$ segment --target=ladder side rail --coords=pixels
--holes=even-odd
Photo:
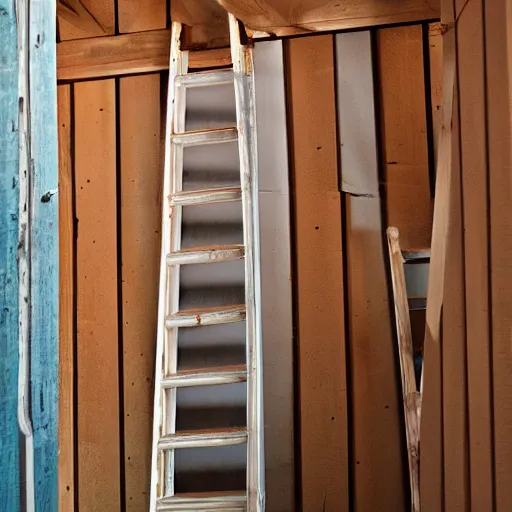
[[[170,195],[182,191],[184,146],[180,144],[173,144],[171,139]],[[185,132],[186,104],[186,87],[177,87],[173,83],[174,100],[171,135]],[[178,327],[169,328],[164,320],[166,326],[167,340],[165,348],[165,376],[176,373],[178,364]],[[171,204],[169,209],[170,223],[170,245],[168,254],[179,251],[181,247],[182,217],[182,206]],[[167,316],[179,312],[179,297],[180,265],[168,267],[168,301]],[[166,401],[164,410],[166,426],[165,434],[171,434],[176,432],[177,388],[172,388],[165,392]],[[165,496],[172,496],[175,492],[175,453],[174,449],[165,451]],[[179,50],[177,59],[178,65],[176,71],[178,76],[184,76],[188,70],[188,51]],[[165,201],[170,204],[169,197]]]
[[[253,74],[253,61],[252,48],[241,44],[239,21],[229,13],[230,36],[234,78],[241,180],[245,255],[246,338],[247,372],[247,427],[248,433],[247,456],[247,512],[263,512],[265,508],[264,473],[263,420],[262,349],[260,267],[259,217],[258,206],[258,174],[256,132],[255,93]]]

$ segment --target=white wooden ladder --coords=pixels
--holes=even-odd
[[[265,506],[264,481],[262,365],[260,273],[255,108],[252,49],[241,42],[241,24],[229,14],[232,67],[188,73],[188,52],[180,49],[182,26],[173,22],[172,32],[166,132],[162,242],[156,363],[150,511],[263,511]],[[175,451],[186,448],[210,448],[244,443],[247,445],[246,474],[246,491],[177,493],[175,487]],[[246,381],[246,424],[235,428],[177,431],[177,389],[185,387],[235,384]],[[245,281],[245,303],[213,308],[180,310],[180,268],[185,265],[211,264],[244,259]],[[245,321],[246,362],[242,365],[178,370],[178,334],[183,329],[202,329],[207,326]],[[243,244],[182,248],[183,209],[193,206],[214,204],[241,200],[243,215]],[[237,141],[240,166],[240,187],[183,190],[183,161],[184,147],[226,143]],[[236,110],[236,127],[185,131],[186,93],[188,88],[213,86],[234,83]]]

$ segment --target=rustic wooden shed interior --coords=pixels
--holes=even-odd
[[[423,510],[512,510],[511,373],[510,333],[512,216],[510,163],[509,70],[510,13],[505,0],[367,0],[363,1],[207,0],[61,0],[58,4],[57,66],[59,131],[60,301],[59,507],[62,512],[137,511],[148,509],[160,244],[163,140],[171,20],[183,22],[193,69],[229,63],[227,11],[240,18],[254,42],[260,166],[260,196],[265,339],[265,438],[267,454],[267,511],[276,512],[402,511],[411,507],[399,363],[385,230],[389,225],[399,228],[402,250],[432,250],[428,307],[425,321],[426,267],[418,268],[408,275],[408,292],[421,306],[410,312],[415,343],[426,342],[421,432],[421,502]],[[195,103],[197,119],[223,107],[220,96]],[[206,469],[194,477],[223,480]]]

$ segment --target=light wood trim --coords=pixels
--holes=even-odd
[[[62,85],[57,88],[58,98],[59,173],[59,298],[59,461],[59,512],[74,512],[74,507],[74,359],[73,355],[74,347],[74,225],[71,147],[71,85]]]
[[[303,510],[348,512],[349,508],[347,411],[343,266],[340,195],[338,189],[337,150],[336,132],[333,36],[327,35],[317,37],[293,39],[285,43],[289,95],[292,99],[290,114],[293,166],[296,253],[296,266],[295,270],[297,295],[299,387],[301,417],[300,438]]]
[[[57,78],[61,81],[70,81],[132,74],[158,72],[169,68],[170,30],[162,29],[115,36],[96,37],[92,38],[62,42],[57,45]],[[231,57],[229,48],[189,52],[189,67],[193,69],[222,66],[231,64]]]
[[[419,479],[419,444],[420,440],[419,425],[419,419],[421,412],[421,396],[417,390],[414,367],[413,342],[404,268],[404,261],[400,245],[398,229],[390,226],[387,230],[388,245],[391,270],[398,348],[400,363],[403,402],[407,444],[407,453],[409,465],[409,476],[411,492],[411,512],[420,512]]]

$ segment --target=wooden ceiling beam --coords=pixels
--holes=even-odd
[[[169,52],[170,30],[165,29],[114,36],[96,37],[57,43],[57,79],[62,82],[144,73],[156,72],[167,69],[169,65]],[[196,69],[229,65],[231,60],[229,47],[216,49],[190,52],[189,59],[189,67]]]

